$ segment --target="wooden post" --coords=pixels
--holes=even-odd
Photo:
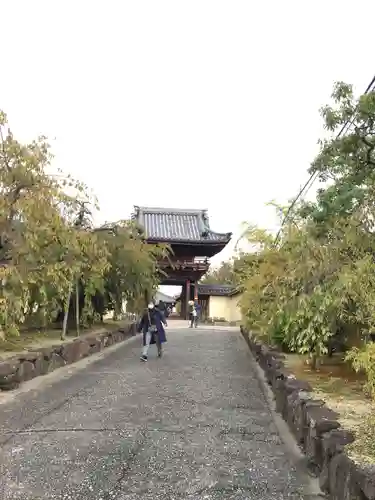
[[[79,307],[80,303],[79,296],[79,289],[80,281],[78,277],[76,279],[76,308],[75,306],[76,312],[76,336],[79,337],[80,333],[80,312]]]
[[[186,306],[185,313],[186,314],[185,319],[189,319],[189,310],[190,292],[190,282],[188,279],[186,282],[186,298],[185,302]]]
[[[64,314],[63,325],[61,335],[61,340],[65,340],[66,336],[67,327],[69,311],[71,295],[72,295],[72,285],[70,285],[67,300],[64,309]]]
[[[186,305],[185,295],[186,293],[185,286],[183,283],[180,298],[180,315],[181,319],[185,319],[185,303]]]
[[[194,285],[194,300],[195,302],[198,301],[198,284],[195,280]]]

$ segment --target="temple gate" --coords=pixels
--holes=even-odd
[[[136,206],[133,217],[143,232],[145,240],[149,243],[158,244],[169,244],[173,253],[169,258],[158,263],[160,267],[167,275],[162,277],[161,284],[182,286],[181,303],[181,316],[188,319],[188,300],[198,299],[198,282],[209,269],[209,259],[221,251],[231,239],[232,233],[216,233],[210,229],[208,216],[206,210],[196,210],[140,207]]]

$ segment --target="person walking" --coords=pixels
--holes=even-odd
[[[162,313],[157,309],[155,307],[154,303],[150,302],[145,312],[144,313],[138,326],[138,332],[143,334],[143,347],[140,360],[147,363],[149,346],[153,344],[157,344],[158,355],[159,359],[162,355],[162,345],[166,340],[165,327],[167,327],[167,323]]]

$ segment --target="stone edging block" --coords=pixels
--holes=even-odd
[[[249,347],[265,374],[266,379],[274,394],[276,402],[276,409],[288,424],[298,443],[306,455],[309,468],[318,476],[321,489],[333,500],[375,500],[375,467],[363,467],[351,460],[345,451],[345,445],[349,444],[354,441],[354,435],[350,432],[342,429],[338,420],[338,414],[327,407],[324,401],[313,399],[311,386],[306,382],[297,380],[295,376],[285,367],[283,362],[284,356],[275,349],[262,344],[241,326],[241,331]]]
[[[4,361],[0,362],[0,390],[5,391],[14,390],[22,383],[38,376],[47,374],[63,366],[74,363],[81,359],[89,356],[101,351],[107,347],[125,340],[136,334],[136,326],[134,322],[122,328],[114,331],[110,331],[88,334],[73,340],[54,346],[37,349],[33,349],[17,355]]]

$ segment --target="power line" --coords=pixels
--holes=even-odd
[[[283,227],[287,221],[294,207],[299,199],[306,190],[306,194],[312,186],[318,176],[318,172],[313,172],[310,176],[290,205],[282,221],[278,232],[275,238],[274,245],[278,243],[281,233]],[[350,129],[354,122],[355,118],[355,110],[352,115],[344,124],[337,135],[335,140],[337,140],[345,133]],[[375,74],[374,76],[368,85],[364,93],[367,94],[375,89]]]

